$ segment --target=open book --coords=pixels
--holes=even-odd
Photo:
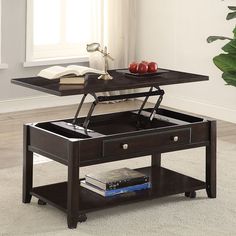
[[[88,73],[103,74],[104,74],[104,71],[102,71],[95,69],[83,66],[74,65],[70,65],[66,67],[60,66],[54,66],[41,70],[38,76],[48,79],[55,79],[60,78],[65,76],[68,77],[82,76]]]

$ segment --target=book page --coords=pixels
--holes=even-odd
[[[38,76],[48,79],[56,79],[62,77],[66,75],[72,74],[73,75],[77,75],[77,71],[72,70],[68,68],[60,66],[52,66],[54,67],[50,67],[40,71],[40,74],[39,72]]]
[[[83,66],[75,65],[71,65],[67,66],[67,70],[68,69],[72,71],[77,71],[78,74],[76,75],[81,75],[81,76],[86,74],[87,73],[93,73],[100,74],[104,74],[104,71],[99,70],[92,68]]]
[[[60,78],[64,76],[72,77],[77,76],[82,76],[88,73],[104,74],[104,72],[102,71],[87,67],[83,66],[73,65],[71,65],[66,67],[60,66],[54,66],[41,70],[38,76],[48,79],[55,79]]]

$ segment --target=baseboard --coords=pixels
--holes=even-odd
[[[196,114],[208,116],[213,118],[230,122],[235,123],[236,123],[236,110],[230,109],[223,107],[205,103],[190,99],[186,98],[177,97],[177,96],[166,95],[163,100],[162,105],[173,108],[179,109],[184,111],[191,112]],[[155,98],[150,98],[149,101],[152,102],[156,102]]]
[[[5,113],[12,112],[29,110],[43,108],[47,108],[61,106],[68,105],[77,104],[81,101],[82,95],[69,96],[65,97],[61,97],[50,95],[46,95],[44,96],[30,97],[17,99],[0,101],[0,113]],[[93,102],[92,97],[88,96],[85,102]]]

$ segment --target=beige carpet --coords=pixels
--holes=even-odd
[[[79,224],[76,230],[67,230],[66,215],[58,210],[50,206],[38,206],[35,198],[32,198],[32,204],[21,204],[21,183],[22,167],[17,167],[6,169],[0,171],[0,184],[1,188],[0,197],[0,235],[81,235],[94,235],[98,236],[113,235],[156,235],[198,235],[236,235],[236,145],[229,142],[218,141],[218,195],[216,199],[208,199],[205,191],[197,191],[197,199],[191,199],[185,198],[182,194],[160,199],[132,204],[99,211],[87,214],[88,219],[85,223]],[[204,179],[204,148],[190,150],[171,153],[163,155],[163,165],[198,178]],[[40,164],[35,166],[35,185],[39,185],[64,180],[66,177],[66,170],[64,166],[51,162],[50,163]],[[110,169],[122,166],[137,167],[149,164],[149,157],[146,157],[127,161],[91,167],[82,169],[82,174],[95,169]]]

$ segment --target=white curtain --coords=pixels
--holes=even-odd
[[[135,57],[135,53],[136,45],[135,46],[136,38],[136,0],[101,0],[100,19],[100,37],[98,37],[99,43],[104,46],[108,46],[108,51],[115,60],[113,61],[109,61],[109,69],[113,69],[124,68],[128,67],[130,62],[134,61]],[[99,69],[103,69],[104,63],[101,54],[97,53],[91,53],[90,56],[90,66]],[[131,91],[117,91],[113,92],[107,93],[111,95],[126,93]],[[97,25],[97,19],[96,22]]]

